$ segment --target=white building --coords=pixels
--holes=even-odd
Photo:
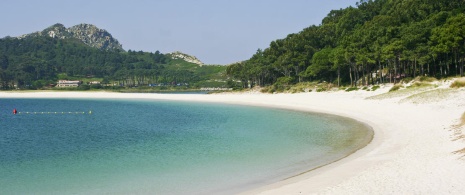
[[[93,81],[89,82],[90,85],[94,85],[101,84],[101,82],[97,81]]]
[[[79,81],[75,81],[63,80],[59,80],[57,84],[57,87],[77,87],[83,82]]]

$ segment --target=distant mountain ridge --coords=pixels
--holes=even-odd
[[[149,90],[156,88],[160,90],[180,88],[184,89],[191,88],[225,88],[226,80],[225,74],[226,66],[202,66],[202,62],[193,56],[179,52],[164,54],[158,51],[152,52],[136,51],[132,50],[124,51],[118,41],[106,31],[89,24],[81,24],[67,28],[61,24],[56,24],[41,31],[23,35],[18,37],[8,37],[0,38],[0,90],[19,89],[46,89],[57,84],[57,80],[77,80],[89,82],[98,81],[104,84],[95,86],[85,84],[79,90],[88,90],[93,87],[118,90],[131,89],[137,86]]]
[[[103,29],[100,29],[94,25],[82,23],[68,28],[66,28],[63,24],[57,23],[43,30],[19,36],[18,39],[26,39],[32,37],[36,37],[47,36],[52,38],[63,39],[76,39],[82,41],[85,45],[102,50],[111,51],[125,51],[122,47],[118,40],[113,37],[109,32]],[[181,59],[187,62],[193,63],[201,66],[205,64],[196,57],[186,54],[179,51],[174,52],[168,53],[168,57],[172,59]]]
[[[64,39],[69,39],[73,38],[77,39],[81,41],[85,44],[89,46],[103,50],[120,51],[124,51],[121,44],[119,43],[117,39],[113,38],[111,34],[107,31],[103,29],[100,29],[94,25],[90,24],[84,24],[84,23],[73,26],[67,29],[63,24],[58,23],[40,31],[23,35],[16,38],[22,39],[30,37],[44,36],[48,36],[53,38]]]

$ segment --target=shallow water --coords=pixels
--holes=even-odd
[[[104,193],[117,194],[212,194],[230,194],[278,181],[337,159],[366,144],[371,131],[365,126],[350,119],[313,113],[306,113],[276,109],[217,104],[157,101],[66,99],[0,99],[0,194],[100,194]],[[21,113],[12,115],[13,107]]]

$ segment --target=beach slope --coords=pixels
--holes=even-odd
[[[190,101],[198,101],[273,107],[305,111],[328,113],[352,118],[371,126],[374,131],[374,138],[370,144],[351,155],[338,161],[322,167],[273,184],[249,191],[243,194],[396,194],[465,194],[465,159],[463,133],[465,129],[462,115],[465,111],[465,89],[438,88],[405,92],[387,93],[388,86],[373,92],[362,91],[348,92],[342,91],[318,93],[314,92],[294,94],[231,93],[210,95],[178,94],[117,93],[101,92],[0,92],[0,98],[108,98],[117,99],[122,98]]]

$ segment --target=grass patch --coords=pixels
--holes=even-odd
[[[389,92],[398,91],[399,89],[403,87],[403,85],[399,83],[399,84],[394,85],[389,91]]]
[[[434,90],[426,91],[411,95],[401,100],[400,103],[409,102],[416,104],[427,103],[432,103],[436,102],[449,98],[454,95],[458,91],[451,89],[436,89]]]
[[[272,86],[268,86],[261,89],[260,92],[265,93],[277,93],[290,92],[290,88],[291,89],[289,86],[285,86],[271,85]]]
[[[437,86],[431,85],[423,85],[416,87],[412,87],[406,88],[402,90],[398,90],[392,91],[391,90],[387,93],[385,93],[373,96],[366,98],[367,99],[371,99],[375,100],[380,99],[386,99],[403,97],[407,97],[412,95],[415,94],[430,90],[435,88]]]
[[[421,77],[418,77],[414,80],[417,80],[421,82],[433,82],[437,81],[437,79],[433,77],[419,76]]]
[[[290,87],[289,92],[292,93],[311,92],[312,90],[310,89],[315,88],[316,83],[305,82],[301,82],[303,83],[298,83]]]
[[[270,93],[270,87],[264,87],[259,91],[262,93]]]
[[[407,77],[405,78],[404,78],[400,81],[403,83],[408,83],[412,81],[413,80],[415,80],[411,77]]]
[[[456,79],[450,86],[452,88],[458,88],[465,87],[465,78],[458,78],[460,79]]]
[[[465,126],[465,114],[464,112],[459,120],[459,124],[453,126],[454,133],[456,138],[452,141],[460,140],[465,138],[465,135],[464,135],[461,127]],[[465,148],[462,149],[454,152],[452,153],[456,154],[465,154]],[[464,157],[463,155],[462,158]]]
[[[465,154],[465,147],[464,149],[458,150],[452,153],[457,154]],[[463,156],[462,155],[462,157],[463,157]]]
[[[372,86],[371,90],[374,91],[375,91],[381,87],[377,85],[373,86]]]
[[[260,91],[260,92],[265,93],[273,93],[277,92],[277,90],[276,86],[272,85],[271,86],[263,87]]]
[[[305,82],[301,82],[303,83],[299,83],[292,85],[272,85],[261,88],[260,91],[262,93],[295,93],[312,92],[312,89],[317,88],[321,88],[326,90],[326,88],[318,86],[319,85],[315,83]]]
[[[432,84],[424,82],[414,82],[413,84],[407,87],[408,88],[423,87],[433,86]]]
[[[464,126],[465,124],[465,113],[463,113],[460,119],[460,124],[457,126]]]
[[[345,90],[346,92],[355,91],[359,90],[359,88],[355,87],[350,87]]]

